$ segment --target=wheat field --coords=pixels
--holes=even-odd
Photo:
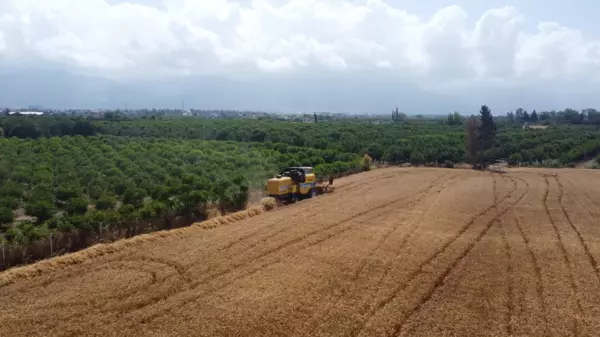
[[[597,336],[600,329],[600,204],[600,174],[590,170],[510,169],[503,174],[454,169],[385,168],[341,179],[334,193],[262,214],[258,211],[246,216],[164,233],[157,233],[0,273],[0,336],[439,336]]]

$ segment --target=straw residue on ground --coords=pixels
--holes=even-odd
[[[600,330],[600,225],[600,208],[594,201],[600,197],[600,174],[584,170],[509,170],[504,174],[466,170],[388,168],[353,176],[336,182],[336,192],[266,213],[258,211],[192,227],[173,234],[160,233],[113,248],[103,248],[103,254],[81,252],[77,261],[57,263],[52,260],[26,267],[36,271],[19,278],[8,278],[10,271],[0,276],[13,281],[0,284],[0,336],[440,336],[591,336]]]

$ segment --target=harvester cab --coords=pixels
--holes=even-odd
[[[274,198],[281,203],[293,203],[304,199],[317,197],[320,194],[327,193],[333,183],[333,177],[329,177],[329,182],[326,186],[322,180],[318,180],[313,168],[306,166],[300,167],[289,167],[285,168],[275,177],[268,180],[266,188],[269,196]]]

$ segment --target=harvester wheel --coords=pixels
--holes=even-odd
[[[310,192],[310,198],[314,198],[317,197],[318,194],[316,189],[312,189]]]

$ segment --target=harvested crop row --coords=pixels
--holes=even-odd
[[[510,170],[505,174],[462,170],[388,168],[340,179],[334,193],[262,214],[254,214],[198,226],[153,240],[142,240],[73,264],[53,264],[38,276],[17,279],[0,286],[0,336],[60,336],[67,335],[110,336],[127,335],[146,336],[229,336],[233,335],[254,336],[449,336],[453,335],[538,336],[591,335],[600,328],[600,269],[600,228],[595,224],[600,208],[591,202],[600,196],[600,175],[576,170]]]

